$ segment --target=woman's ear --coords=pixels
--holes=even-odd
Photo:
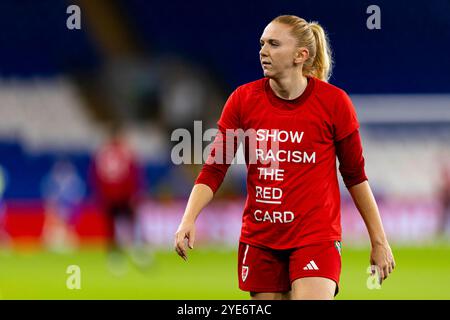
[[[307,60],[309,56],[309,52],[307,48],[303,47],[297,48],[294,60],[294,63],[298,64],[303,63]]]

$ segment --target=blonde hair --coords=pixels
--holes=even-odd
[[[306,47],[310,53],[308,59],[304,62],[302,71],[305,76],[313,76],[327,82],[331,75],[333,62],[331,49],[329,45],[329,40],[323,28],[315,21],[309,23],[302,18],[292,15],[280,15],[271,21],[285,24],[292,27],[291,33],[297,40],[299,47]]]

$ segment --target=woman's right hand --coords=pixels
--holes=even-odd
[[[175,242],[174,246],[177,253],[186,261],[187,259],[187,252],[186,243],[185,239],[187,239],[188,245],[191,250],[194,246],[195,234],[196,230],[194,222],[186,221],[182,221],[179,226],[177,231],[175,234]]]
[[[183,217],[176,233],[175,234],[175,241],[174,246],[177,253],[185,260],[187,260],[187,245],[191,250],[194,247],[195,233],[196,232],[195,223],[197,217],[201,211],[212,199],[214,194],[212,189],[207,185],[200,183],[194,185],[193,189],[189,198]],[[186,244],[186,238],[188,243]]]

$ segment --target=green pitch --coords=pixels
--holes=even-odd
[[[190,252],[189,261],[185,262],[172,251],[158,251],[154,253],[154,264],[144,273],[133,266],[131,262],[127,262],[127,273],[122,276],[113,276],[107,268],[105,253],[98,249],[85,250],[70,254],[60,254],[44,252],[34,252],[22,253],[0,250],[0,299],[223,299],[248,299],[248,294],[239,290],[237,284],[236,252],[228,250],[215,250],[197,246],[196,250]],[[343,248],[343,270],[341,278],[341,289],[338,299],[450,299],[450,244],[419,248],[393,247],[397,265],[396,270],[382,286],[381,290],[370,290],[366,287],[368,259],[369,253],[368,248],[360,249]],[[66,273],[68,265],[79,265],[81,272],[81,289],[69,290],[66,286],[66,281],[70,275]]]

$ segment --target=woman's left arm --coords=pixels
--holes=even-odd
[[[355,204],[363,219],[367,228],[371,242],[372,251],[371,249],[370,263],[378,267],[380,278],[380,282],[388,277],[394,268],[395,264],[392,252],[385,234],[379,212],[378,207],[369,184],[364,168],[365,162],[363,155],[362,144],[359,130],[355,130],[353,133],[341,140],[336,142],[336,153],[340,163],[339,168],[345,184],[351,195]]]
[[[370,263],[378,267],[378,270],[380,274],[381,281],[387,278],[389,274],[393,271],[395,264],[394,258],[392,252],[385,234],[378,208],[377,204],[374,197],[369,184],[367,180],[354,186],[353,186],[348,189],[357,208],[363,219],[369,234],[372,249],[371,250]]]

